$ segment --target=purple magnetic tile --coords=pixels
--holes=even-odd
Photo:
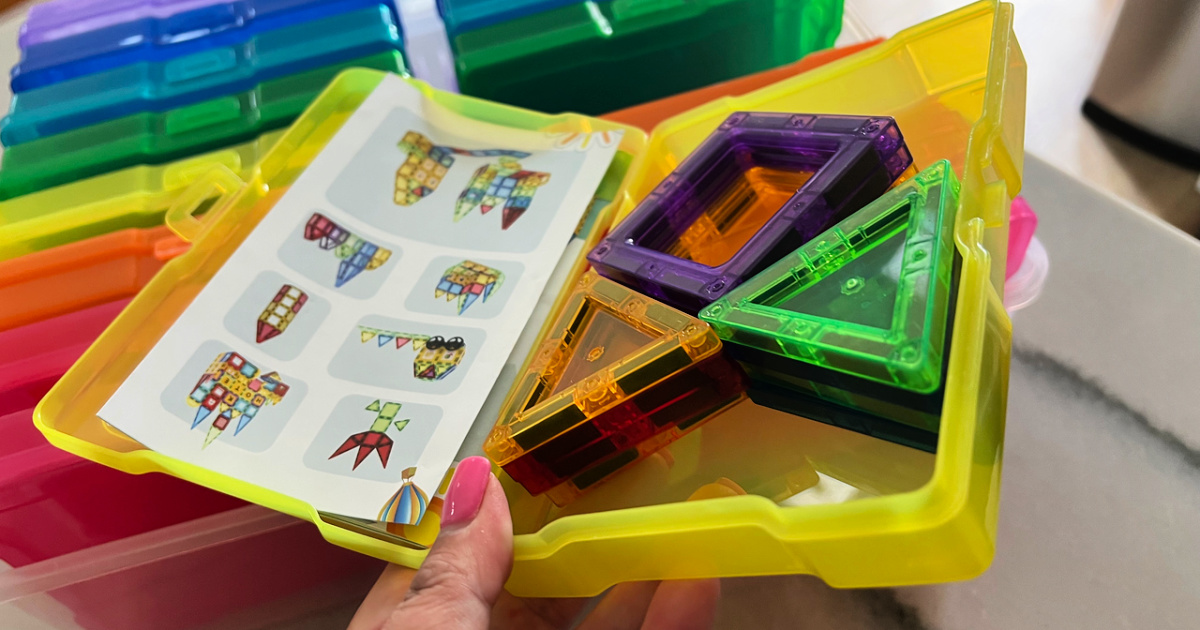
[[[149,18],[161,19],[175,14],[221,3],[227,3],[232,0],[55,0],[31,7],[26,22],[22,25],[19,37],[19,47],[26,48],[36,44],[68,37],[114,25]]]
[[[816,115],[781,113],[738,112],[731,115],[633,210],[587,257],[600,274],[636,289],[693,315],[746,280],[884,193],[913,162],[896,122],[891,117]],[[753,167],[813,172],[811,176],[739,250],[725,262],[714,267],[662,252],[702,216],[709,205]]]

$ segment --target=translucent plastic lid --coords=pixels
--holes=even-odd
[[[302,22],[317,20],[360,8],[384,6],[395,15],[393,5],[375,0],[241,0],[237,2],[216,4],[173,15],[161,20],[150,18],[119,24],[32,46],[24,50],[22,59],[12,70],[12,91],[16,93],[77,77],[140,61],[162,61],[219,47],[246,42],[256,35]]]
[[[253,88],[258,83],[374,54],[403,48],[391,10],[379,5],[262,33],[245,43],[220,47],[165,61],[148,61],[126,65],[15,94],[10,115],[4,120],[0,140],[10,146],[145,111],[162,111]]]
[[[229,1],[225,0],[57,0],[31,6],[28,15],[21,28],[18,41],[21,48],[76,35],[114,25],[148,18],[163,19],[176,14]]]
[[[438,10],[446,25],[447,33],[452,37],[461,33],[524,16],[530,15],[560,7],[583,2],[583,0],[437,0]]]
[[[404,71],[401,53],[394,51],[320,68],[304,73],[267,81],[252,90],[213,99],[161,113],[146,112],[116,119],[11,147],[3,154],[3,167],[0,171],[0,198],[5,199],[133,165],[161,163],[248,139],[260,133],[290,124],[341,70],[352,67],[363,67],[400,73]]]

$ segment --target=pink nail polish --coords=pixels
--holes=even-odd
[[[458,466],[445,496],[441,525],[442,529],[464,525],[472,520],[478,512],[491,477],[490,464],[486,458],[479,456],[473,456],[462,461]]]

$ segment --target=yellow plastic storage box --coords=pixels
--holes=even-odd
[[[637,156],[614,204],[623,215],[733,110],[751,110],[892,115],[900,122],[918,165],[948,158],[963,181],[955,241],[963,260],[941,431],[935,455],[743,403],[561,509],[503,478],[516,528],[514,573],[507,587],[516,595],[585,597],[621,581],[797,573],[810,573],[841,587],[895,586],[971,578],[987,568],[994,553],[1011,331],[1002,300],[1008,204],[1021,185],[1025,65],[1012,31],[1012,6],[985,0],[910,29],[877,47],[742,97],[712,103],[664,122],[643,148],[640,134],[627,133],[621,149]],[[264,213],[259,201],[291,183],[381,77],[379,73],[353,71],[340,77],[265,159],[242,190],[213,210],[215,220],[201,224],[185,217],[182,204],[168,213],[168,222],[196,242],[188,253],[170,264],[38,406],[34,420],[53,444],[128,472],[165,471],[314,522],[328,540],[396,563],[417,566],[426,552],[325,521],[308,505],[154,453],[106,428],[94,413],[214,271],[198,271],[212,256],[226,256]],[[543,116],[444,93],[429,96],[467,115],[527,128],[544,128],[579,118]],[[571,275],[584,271],[578,260]]]

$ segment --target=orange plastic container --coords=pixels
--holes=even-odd
[[[133,297],[157,272],[165,262],[186,250],[187,244],[164,227],[142,229],[131,228],[67,244],[0,262],[0,305],[0,331],[47,319],[80,309],[120,299]]]
[[[796,62],[772,69],[738,78],[605,114],[599,118],[634,126],[649,131],[666,119],[719,98],[742,95],[843,58],[880,43],[882,38],[871,40],[848,46],[813,52]]]

